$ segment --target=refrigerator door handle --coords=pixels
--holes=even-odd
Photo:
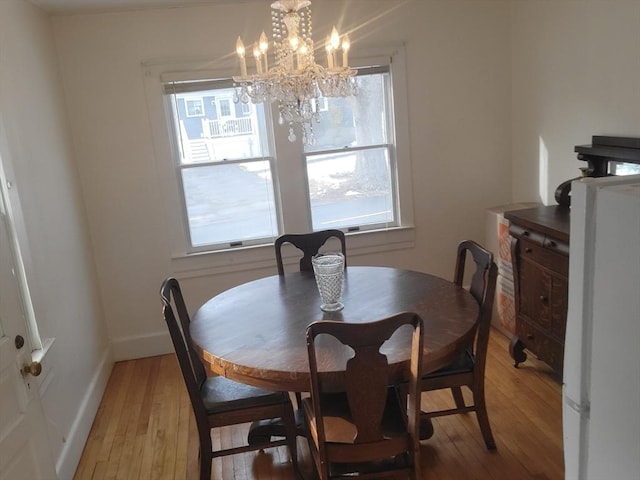
[[[566,395],[564,398],[565,405],[570,408],[576,412],[584,418],[588,419],[590,412],[590,403],[588,402],[582,403],[578,403]]]

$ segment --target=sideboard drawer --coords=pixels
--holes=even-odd
[[[546,236],[542,244],[527,238],[521,238],[520,253],[522,257],[534,262],[552,271],[562,275],[568,276],[569,260],[567,255],[558,253],[557,249],[558,241],[550,240]],[[554,245],[553,249],[548,248],[543,245],[551,243],[552,241]]]

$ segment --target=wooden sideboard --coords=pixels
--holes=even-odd
[[[568,296],[569,244],[569,208],[561,206],[540,206],[534,208],[504,212],[504,217],[510,222],[511,248],[513,268],[516,317],[516,334],[511,341],[509,350],[516,367],[527,359],[525,348],[550,366],[558,376],[562,376]]]

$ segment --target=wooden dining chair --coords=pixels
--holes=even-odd
[[[313,272],[312,259],[314,255],[318,254],[321,248],[329,239],[336,238],[339,240],[342,253],[344,257],[344,266],[347,267],[346,246],[346,239],[343,231],[335,229],[326,230],[301,234],[285,234],[277,238],[274,243],[278,274],[281,276],[285,274],[282,253],[282,246],[288,243],[302,251],[303,255],[300,259],[299,264],[300,271]],[[301,406],[302,396],[300,392],[295,392],[295,396],[298,408]]]
[[[423,349],[422,320],[417,314],[404,312],[375,322],[356,324],[333,321],[317,321],[308,326],[306,334],[311,380],[311,396],[302,400],[308,441],[316,470],[321,480],[346,477],[369,478],[379,479],[402,474],[414,479],[420,478],[419,438],[420,398],[419,386]],[[386,355],[380,352],[381,345],[403,326],[412,327],[412,335],[406,335],[406,351],[411,353],[410,362],[407,362],[406,373],[410,380],[405,405],[394,385],[403,379],[393,379]],[[331,359],[324,358],[322,342],[326,342],[325,335],[333,337],[353,350],[344,370],[344,388],[337,390],[325,382],[319,372]]]
[[[421,388],[422,392],[450,388],[455,402],[455,408],[437,411],[422,412],[422,417],[426,418],[470,412],[475,412],[487,448],[491,450],[496,448],[487,413],[484,390],[484,379],[492,310],[497,276],[497,267],[493,260],[493,254],[472,240],[467,240],[459,243],[453,282],[462,288],[465,280],[465,265],[467,251],[471,254],[476,267],[471,277],[469,291],[479,305],[474,342],[458,355],[454,361],[446,367],[422,377]],[[472,393],[472,404],[466,406],[461,387],[467,387]]]
[[[313,271],[312,263],[311,259],[329,239],[335,237],[340,241],[341,251],[345,258],[345,268],[346,266],[346,241],[344,232],[336,229],[332,229],[302,234],[285,234],[277,238],[274,243],[278,273],[280,275],[284,275],[284,268],[282,254],[282,246],[288,242],[303,252],[303,256],[300,259],[300,271]]]
[[[212,459],[217,457],[284,445],[288,446],[295,475],[298,476],[296,437],[296,429],[292,405],[287,392],[275,392],[238,383],[221,376],[207,377],[205,369],[193,346],[189,331],[190,320],[178,281],[174,278],[168,278],[163,282],[160,293],[163,304],[163,314],[168,327],[191,403],[197,426],[199,438],[200,480],[210,480],[211,476]],[[213,451],[210,431],[214,428],[251,422],[273,418],[281,418],[286,428],[286,437],[258,444],[250,444]],[[174,306],[178,315],[177,319],[174,312]]]

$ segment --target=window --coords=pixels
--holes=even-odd
[[[317,143],[305,148],[305,155],[311,217],[313,230],[332,228],[352,230],[396,225],[395,178],[395,158],[389,70],[388,66],[360,69],[358,74],[359,92],[357,96],[345,98],[328,98],[323,102],[326,106],[321,122],[313,127]]]
[[[235,103],[231,67],[223,72],[166,70],[144,76],[162,85],[164,104],[156,103],[152,94],[149,105],[161,177],[168,181],[165,202],[170,225],[182,224],[184,228],[170,228],[174,257],[179,258],[198,252],[226,251],[228,256],[237,247],[269,245],[282,233],[338,228],[346,232],[367,232],[367,236],[354,237],[350,249],[358,242],[370,252],[399,248],[411,241],[412,204],[404,64],[404,52],[395,48],[386,56],[370,57],[356,65],[360,92],[356,97],[321,99],[316,106],[322,119],[313,125],[316,142],[312,145],[288,141],[289,126],[278,124],[278,110],[276,105]],[[199,98],[202,116],[190,116],[185,104]],[[252,250],[251,258],[262,258],[257,250]],[[151,92],[156,91],[157,83],[148,83]]]
[[[223,117],[230,117],[231,115],[231,103],[229,99],[222,99],[224,100],[220,100],[220,116]]]
[[[324,97],[320,97],[317,102],[316,109],[316,111],[323,112],[327,111],[328,109],[328,103],[326,98]]]
[[[201,98],[184,98],[183,101],[185,106],[186,116],[189,117],[198,117],[203,115],[204,111],[203,102]]]
[[[231,118],[231,99],[222,99],[218,101],[221,119],[217,119],[214,111],[203,120],[194,120],[182,115],[181,104],[188,99],[191,90],[195,89],[204,97],[233,97],[234,91],[227,81],[173,83],[166,87],[171,108],[173,132],[176,138],[176,166],[182,193],[188,233],[190,251],[208,250],[238,245],[245,245],[269,241],[278,234],[278,216],[273,185],[273,159],[270,146],[272,142],[265,110],[262,106],[256,106],[251,116],[235,119]]]
[[[633,175],[640,174],[640,164],[636,164],[628,162],[617,162],[613,161],[609,163],[609,173],[613,175]]]

